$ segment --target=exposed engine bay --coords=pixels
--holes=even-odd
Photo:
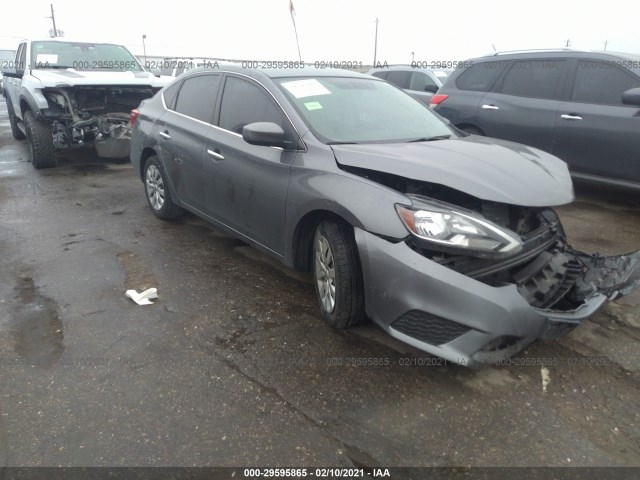
[[[130,111],[140,105],[142,101],[154,95],[157,90],[150,87],[130,86],[77,86],[73,87],[59,87],[42,89],[50,108],[44,113],[44,120],[50,122],[54,147],[58,148],[79,147],[94,144],[99,157],[112,158],[128,157],[130,147],[131,131],[129,123]]]
[[[411,197],[432,199],[448,203],[479,214],[488,220],[517,234],[523,243],[523,248],[513,255],[499,258],[490,258],[438,248],[438,246],[410,235],[404,240],[412,249],[433,261],[484,283],[496,287],[515,283],[523,298],[533,307],[563,312],[575,310],[588,298],[596,294],[604,294],[611,300],[628,292],[640,282],[640,269],[635,267],[640,261],[639,253],[615,256],[590,255],[574,250],[568,243],[559,218],[553,209],[526,207],[482,200],[473,196],[445,186],[405,178],[401,176],[354,167],[340,166],[344,170],[379,183]]]

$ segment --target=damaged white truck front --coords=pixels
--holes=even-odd
[[[129,156],[130,140],[130,114],[144,99],[150,98],[168,82],[145,71],[137,60],[124,46],[106,43],[76,42],[61,38],[42,40],[25,40],[20,43],[12,67],[1,70],[4,75],[3,89],[13,136],[19,140],[27,138],[29,158],[35,168],[48,168],[56,165],[56,150],[70,148],[94,146],[99,157],[107,158],[123,158]]]

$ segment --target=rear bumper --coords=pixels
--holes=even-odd
[[[516,353],[537,338],[554,338],[566,334],[621,293],[617,289],[607,293],[594,290],[579,307],[571,311],[558,311],[534,308],[521,296],[515,285],[492,287],[432,261],[415,252],[403,242],[393,243],[356,228],[355,235],[363,270],[365,290],[365,306],[367,315],[392,336],[422,350],[454,362],[468,365],[493,363]],[[635,266],[636,273],[640,272],[639,263]]]

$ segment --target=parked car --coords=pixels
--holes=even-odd
[[[196,62],[192,59],[165,59],[162,63],[162,67],[159,73],[160,78],[167,79],[171,80],[176,77],[189,70],[193,69],[197,67]]]
[[[449,71],[426,68],[413,67],[409,65],[394,65],[394,66],[374,68],[368,71],[367,74],[381,78],[403,89],[409,94],[424,104],[429,105],[432,97],[443,84],[449,74]]]
[[[129,153],[130,132],[129,117],[131,109],[139,105],[142,100],[150,97],[168,83],[145,71],[132,54],[122,45],[88,42],[77,42],[62,38],[49,38],[42,40],[24,40],[19,45],[12,68],[3,69],[4,78],[3,85],[12,133],[16,140],[27,139],[29,159],[36,169],[56,166],[55,153],[57,149],[94,146],[98,155],[105,158],[127,157]]]
[[[622,185],[640,189],[640,69],[640,56],[620,53],[561,50],[497,54],[470,60],[471,67],[456,70],[431,101],[435,110],[458,127],[471,133],[520,142],[549,152],[566,161],[575,177]]]
[[[311,271],[322,317],[335,328],[348,328],[368,316],[395,338],[462,365],[494,362],[514,353],[537,338],[564,335],[609,302],[634,289],[640,281],[640,252],[618,256],[589,255],[573,250],[552,207],[573,201],[572,181],[565,163],[547,153],[524,145],[467,134],[449,126],[424,105],[380,79],[342,70],[253,70],[226,65],[217,70],[197,69],[183,75],[133,112],[131,160],[154,216],[172,220],[188,210],[299,271]]]

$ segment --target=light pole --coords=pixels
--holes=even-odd
[[[147,64],[146,46],[145,42],[146,36],[146,34],[143,34],[142,37],[143,45],[144,61],[145,69]]]
[[[412,57],[412,65],[414,62],[415,54],[416,53],[412,51],[411,53]]]
[[[374,57],[373,66],[375,69],[375,66],[377,58],[377,50],[378,30],[378,25],[379,21],[377,17],[376,18],[375,22],[376,24],[375,34],[374,53]]]

